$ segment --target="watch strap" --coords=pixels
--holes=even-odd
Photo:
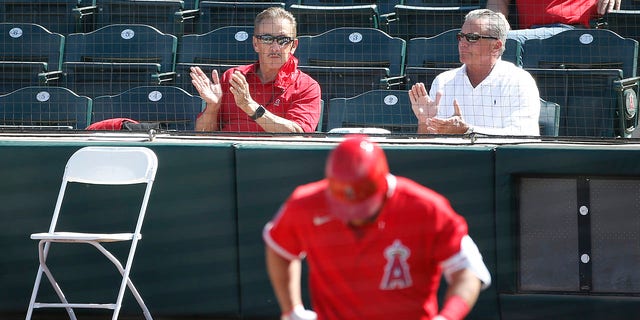
[[[254,114],[249,117],[254,121],[262,117],[266,111],[266,109],[261,105],[260,104],[254,113]]]

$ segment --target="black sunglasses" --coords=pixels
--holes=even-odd
[[[481,39],[489,39],[498,40],[498,38],[493,36],[480,35],[476,33],[464,33],[460,32],[456,34],[457,41],[461,41],[463,37],[469,42],[472,43],[476,42]]]
[[[255,35],[255,39],[256,38],[262,42],[260,43],[267,44],[272,44],[275,40],[278,45],[283,46],[284,46],[292,42],[294,39],[290,37],[286,36],[275,36],[267,34],[262,34],[264,35]]]

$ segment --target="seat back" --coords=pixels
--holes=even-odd
[[[542,99],[558,103],[561,107],[559,135],[564,136],[599,137],[629,137],[637,125],[637,113],[638,77],[622,79],[622,71],[613,69],[526,69],[535,79]]]
[[[412,109],[407,91],[403,90],[372,90],[354,97],[344,98],[333,98],[330,102],[331,108],[328,113],[327,131],[337,128],[379,128],[388,130],[393,133],[417,133],[417,119]]]
[[[149,122],[160,123],[161,128],[174,131],[195,131],[195,121],[198,115],[204,108],[205,104],[202,98],[192,95],[180,88],[173,86],[142,86],[130,89],[120,94],[112,96],[101,96],[93,99],[92,118],[93,123],[112,118],[128,118],[142,122]]]
[[[163,33],[157,29],[147,25],[137,24],[115,24],[100,28],[92,32],[72,34],[66,37],[65,49],[63,62],[110,63],[143,63],[158,64],[160,72],[168,72],[174,70],[177,47],[177,36]]]
[[[39,25],[31,23],[7,23],[0,23],[0,45],[3,49],[0,52],[0,60],[2,63],[13,62],[36,62],[45,64],[43,71],[49,71],[60,70],[61,66],[65,42],[65,37],[58,33],[54,33]]]
[[[464,18],[470,11],[481,8],[479,5],[463,6],[427,6],[407,5],[405,1],[405,4],[395,5],[394,10],[395,17],[394,21],[390,22],[387,28],[390,35],[402,38],[408,41],[412,38],[421,37],[429,37],[434,36],[448,30],[461,27],[464,22]]]
[[[142,1],[120,0],[96,0],[98,11],[96,18],[98,28],[112,24],[144,24],[152,26],[164,33],[172,34],[177,36],[182,35],[185,30],[185,24],[186,20],[181,19],[184,11],[184,1],[180,0],[148,0]]]
[[[296,18],[298,35],[316,35],[336,28],[345,27],[374,28],[379,28],[379,14],[376,4],[360,4],[356,5],[338,4],[329,4],[325,3],[321,5],[314,1],[313,4],[304,1],[303,4],[293,4],[288,9]]]
[[[636,76],[638,56],[638,41],[628,38],[623,38],[610,30],[602,29],[576,29],[564,31],[546,39],[533,39],[525,41],[523,45],[523,68],[575,69],[618,69],[623,71],[623,77],[632,77]]]
[[[180,38],[177,54],[176,73],[176,85],[193,94],[197,93],[191,82],[190,72],[189,68],[193,66],[199,66],[209,76],[214,68],[221,74],[228,69],[235,66],[249,64],[257,61],[257,55],[254,50],[252,41],[254,26],[227,26],[202,34],[185,35]]]
[[[285,8],[285,2],[269,1],[204,1],[200,1],[198,5],[200,16],[195,20],[196,28],[196,33],[203,34],[222,27],[231,26],[253,26],[257,14],[270,7],[278,7]]]
[[[4,22],[21,23],[33,23],[41,25],[51,32],[59,33],[65,35],[76,32],[83,32],[90,22],[90,18],[92,15],[91,7],[95,5],[95,0],[11,0],[7,1],[0,1],[0,21]]]
[[[107,25],[90,33],[78,33],[67,36],[63,61],[64,85],[76,92],[92,97],[111,94],[117,94],[135,86],[160,84],[172,80],[177,48],[177,38],[173,35],[163,33],[149,25],[127,24]],[[170,75],[169,80],[163,79],[164,75]]]
[[[40,75],[53,71],[60,71],[62,60],[65,40],[63,35],[50,32],[40,25],[29,23],[0,23],[0,57],[0,94],[8,93],[22,87],[47,84],[46,78]]]
[[[562,106],[560,129],[560,136],[617,137],[628,137],[635,128],[637,121],[637,106],[638,78],[636,77],[638,53],[638,42],[632,39],[624,38],[607,29],[577,29],[565,31],[545,39],[526,40],[523,46],[523,67],[529,71],[536,80],[541,98],[558,103]]]
[[[625,38],[630,38],[640,42],[640,10],[636,9],[637,10],[613,10],[605,14],[604,18],[607,24],[606,28]],[[640,56],[638,59],[638,65],[637,74],[640,75]],[[631,1],[625,1],[622,5],[629,3]]]
[[[398,4],[405,0],[293,0],[291,4],[288,0],[289,7],[294,4],[312,6],[349,6],[372,5],[376,5],[378,14],[387,14],[393,12],[393,7]]]
[[[640,1],[636,0],[631,0],[627,1],[621,1],[620,6],[621,9],[624,10],[640,10]]]
[[[322,89],[322,98],[325,102],[325,109],[330,111],[331,107],[330,99],[338,97],[351,97],[367,91],[379,89],[398,89],[404,76],[404,60],[406,45],[403,39],[391,37],[381,30],[370,28],[343,27],[334,29],[318,35],[310,36],[300,36],[298,48],[295,53],[299,60],[299,69],[313,77],[320,85]],[[394,79],[398,81],[394,85],[389,81]]]
[[[541,136],[559,136],[560,118],[560,105],[554,102],[544,100],[540,98],[540,113],[539,117],[540,131]]]
[[[64,182],[74,182],[92,184],[115,185],[120,185],[144,183],[150,183],[154,180],[158,165],[158,161],[154,152],[147,148],[141,147],[84,147],[74,153],[68,161],[65,169],[64,178]]]
[[[333,29],[319,35],[299,37],[299,45],[295,53],[299,60],[299,65],[304,66],[340,67],[386,68],[389,70],[389,76],[400,76],[404,74],[404,65],[406,49],[406,42],[402,39],[392,37],[379,29],[369,28],[343,27]]]
[[[87,127],[90,119],[92,100],[85,96],[79,96],[67,88],[59,87],[34,86],[22,88],[5,95],[0,95],[0,128],[24,128],[49,130],[68,129],[75,129],[82,130]]]

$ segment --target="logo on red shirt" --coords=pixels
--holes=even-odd
[[[402,244],[400,240],[395,240],[392,245],[391,245],[384,250],[384,255],[387,261],[385,268],[383,277],[380,285],[380,289],[385,290],[390,290],[403,289],[412,286],[412,282],[409,265],[408,265],[407,260],[410,255],[410,250]]]

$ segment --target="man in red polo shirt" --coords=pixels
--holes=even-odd
[[[201,113],[196,121],[196,131],[259,132],[289,132],[293,133],[312,132],[316,129],[320,116],[321,89],[318,83],[308,75],[297,69],[298,61],[293,55],[298,44],[296,37],[296,21],[292,14],[282,8],[272,7],[257,15],[254,28],[253,45],[258,55],[258,63],[229,69],[220,77],[215,69],[210,78],[198,67],[191,68],[192,83],[206,103],[206,109]]]
[[[515,0],[517,12],[518,25],[518,29],[525,29],[540,26],[557,24],[576,25],[581,25],[587,28],[590,28],[590,20],[600,17],[607,12],[620,9],[621,0],[519,0]],[[508,17],[510,0],[487,0],[487,8],[500,12]]]
[[[612,10],[620,10],[621,0],[514,0],[517,13],[517,27],[509,33],[508,37],[523,42],[530,39],[544,39],[563,31],[577,27],[590,28],[593,21],[601,17],[606,13]],[[508,17],[509,15],[509,6],[512,0],[487,0],[486,8],[502,13]]]

